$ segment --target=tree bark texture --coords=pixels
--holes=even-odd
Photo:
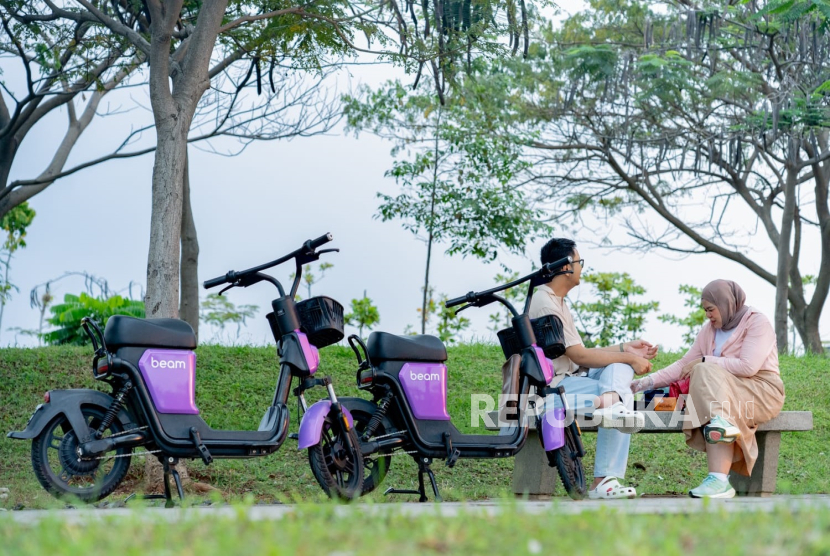
[[[148,0],[147,5],[151,13],[150,83],[150,96],[157,136],[157,147],[153,171],[151,227],[147,269],[147,293],[144,301],[147,318],[177,318],[179,314],[179,281],[183,194],[187,138],[194,113],[200,98],[209,85],[209,62],[228,0],[207,0],[202,5],[193,34],[184,55],[174,60],[170,55],[171,38],[184,0],[167,2]]]
[[[198,103],[209,84],[209,63],[219,29],[227,4],[227,0],[206,0],[202,5],[195,28],[183,56],[174,59],[170,54],[171,40],[184,0],[165,1],[147,0],[146,4],[151,14],[150,77],[150,96],[157,136],[157,146],[153,171],[151,227],[147,269],[147,293],[145,297],[146,318],[177,318],[179,314],[179,294],[180,250],[182,234],[188,132]],[[145,468],[148,488],[156,488],[160,465],[152,458],[148,458]],[[181,473],[187,466],[179,465]]]
[[[181,261],[180,265],[181,291],[179,314],[180,318],[190,324],[198,338],[199,314],[199,297],[198,264],[199,248],[195,223],[192,210],[191,195],[189,180],[189,163],[186,158],[183,186],[183,205],[181,239]]]
[[[798,174],[798,164],[793,164],[786,167],[785,198],[778,245],[778,257],[774,322],[778,349],[779,353],[784,354],[788,352],[788,342],[789,288],[792,259],[790,245],[792,237],[794,217],[796,208],[796,185]]]

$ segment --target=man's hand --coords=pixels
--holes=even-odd
[[[703,362],[703,358],[698,358],[691,361],[684,366],[681,372],[680,378],[683,379],[688,378],[692,371],[695,365]]]
[[[657,354],[659,348],[641,339],[624,343],[624,350],[627,352],[649,360],[653,359]]]
[[[643,357],[637,356],[634,361],[631,365],[636,375],[643,375],[649,373],[652,369],[652,363]]]

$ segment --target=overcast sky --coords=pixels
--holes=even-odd
[[[298,247],[305,240],[331,231],[341,252],[324,258],[335,266],[313,290],[314,295],[329,295],[348,307],[349,301],[366,293],[380,309],[380,329],[401,334],[407,325],[417,326],[426,247],[398,223],[375,220],[378,203],[376,192],[396,193],[395,181],[383,175],[391,167],[390,144],[365,133],[358,138],[337,130],[326,136],[250,145],[239,157],[223,157],[190,147],[192,203],[200,242],[199,281],[272,260]],[[0,345],[32,345],[36,341],[8,330],[37,328],[38,312],[28,306],[30,288],[69,271],[85,271],[106,279],[115,291],[145,280],[150,220],[152,154],[142,157],[103,164],[62,179],[29,202],[38,213],[26,239],[28,244],[12,261],[11,281],[21,289],[6,307]],[[556,230],[556,235],[576,238],[589,271],[627,272],[648,291],[644,299],[660,301],[660,310],[650,316],[643,338],[672,349],[681,346],[681,329],[657,321],[658,313],[687,314],[676,288],[683,283],[701,287],[716,277],[736,280],[747,291],[748,303],[773,316],[774,288],[739,265],[713,255],[692,256],[681,260],[669,259],[660,253],[632,253],[589,246],[598,237],[591,228],[612,226],[616,238],[625,232],[617,223],[590,223]],[[492,287],[499,265],[443,255],[440,247],[434,257],[431,282],[438,292],[452,296]],[[69,166],[109,151],[128,127],[149,121],[149,113],[137,110],[114,117],[96,118],[74,150]],[[45,120],[26,138],[13,168],[12,179],[35,177],[43,168],[66,127],[64,115]],[[274,342],[264,316],[275,293],[266,283],[251,288],[228,292],[233,303],[259,305],[260,311],[237,339],[235,329],[225,330],[224,341],[270,345]],[[361,82],[376,84],[394,73],[386,66],[360,66],[339,74],[336,83],[341,92]],[[488,314],[495,310],[490,307],[465,312],[474,324],[463,338],[495,341],[495,335],[488,330]],[[761,233],[751,245],[753,255],[774,273],[776,256]],[[819,250],[816,237],[805,240],[803,273],[818,272]],[[523,273],[531,270],[530,259],[510,255],[497,261]],[[67,279],[53,289],[60,299],[64,293],[79,293],[83,288],[82,279]],[[125,92],[111,97],[111,106],[129,106],[132,102]],[[821,325],[822,337],[830,340],[830,317],[826,310]],[[6,61],[1,68],[9,82],[20,72]],[[146,90],[133,89],[128,95],[149,106]],[[537,260],[541,241],[527,246],[527,255]],[[203,328],[202,340],[219,339],[217,331]],[[570,296],[588,298],[591,290],[584,285]],[[292,268],[279,267],[274,275],[286,279]],[[748,217],[735,209],[728,215],[735,220]]]

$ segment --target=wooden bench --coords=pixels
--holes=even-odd
[[[813,420],[811,411],[784,411],[770,421],[759,426],[756,432],[759,453],[751,477],[730,473],[730,482],[740,496],[770,496],[775,492],[781,432],[813,430]],[[552,495],[558,480],[556,470],[549,466],[535,428],[531,427],[524,447],[515,457],[513,477],[513,489],[516,494],[538,496]],[[646,427],[638,433],[682,433],[682,422],[678,412],[667,412],[642,411],[646,416]],[[578,419],[582,432],[597,432],[597,427],[580,416]],[[496,426],[487,426],[487,430],[499,430],[497,412],[489,412],[490,421]]]

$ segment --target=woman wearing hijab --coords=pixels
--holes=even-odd
[[[749,476],[758,456],[758,448],[755,436],[757,426],[776,417],[784,403],[784,387],[780,377],[775,333],[769,319],[752,307],[745,305],[745,293],[734,281],[716,280],[707,285],[702,292],[702,303],[707,320],[689,351],[677,362],[651,375],[633,382],[631,386],[633,392],[663,387],[680,380],[690,378],[683,428],[688,446],[707,453],[709,473],[700,485],[689,492],[691,497],[731,498],[736,494],[728,480],[729,470]]]

